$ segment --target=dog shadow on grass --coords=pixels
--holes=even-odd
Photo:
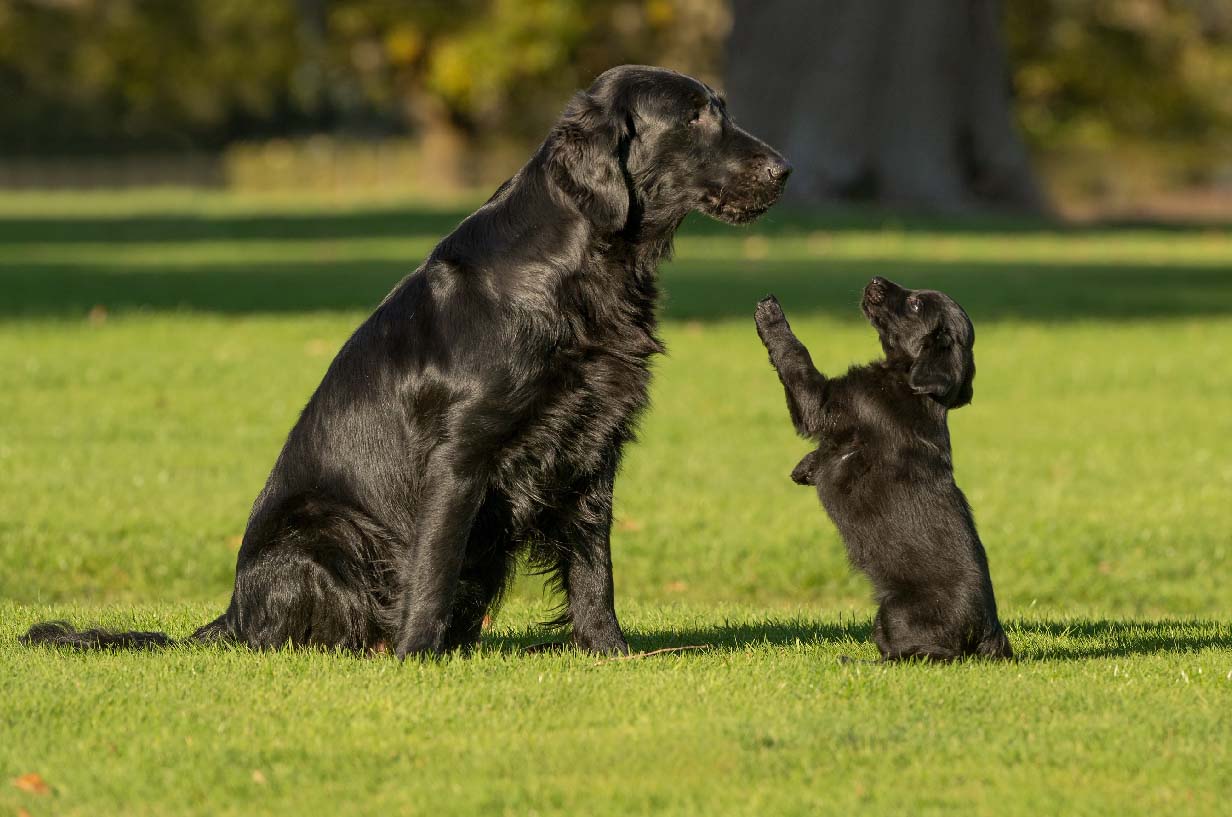
[[[790,647],[798,645],[839,645],[854,649],[870,641],[871,620],[857,619],[834,622],[814,621],[789,618],[778,620],[723,622],[708,626],[674,626],[658,629],[651,627],[628,629],[626,634],[633,653],[665,653],[678,651],[737,652],[760,647]],[[487,636],[484,641],[491,647],[501,651],[549,651],[567,648],[560,635],[533,628]]]
[[[1210,649],[1232,649],[1232,624],[1210,620],[1181,620],[1042,619],[1006,621],[1006,629],[1019,661],[1068,661],[1164,654],[1188,654]],[[690,651],[732,653],[760,647],[788,647],[814,645],[838,647],[845,653],[857,655],[871,651],[871,620],[858,618],[828,622],[789,618],[747,622],[724,622],[709,626],[630,629],[627,636],[634,654],[665,654]],[[485,637],[488,646],[502,652],[531,652],[567,649],[558,636],[554,638],[542,630],[531,629]]]
[[[1020,657],[1028,659],[1053,660],[1077,660],[1171,653],[1180,654],[1197,652],[1209,649],[1232,649],[1232,626],[1225,622],[1191,619],[1127,620],[1094,619],[1052,620],[1014,620],[1007,623],[1007,632]]]

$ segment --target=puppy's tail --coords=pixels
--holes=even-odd
[[[79,650],[149,650],[165,648],[176,644],[205,643],[234,640],[225,614],[212,622],[203,626],[186,639],[176,640],[162,632],[130,631],[113,631],[97,628],[80,630],[63,621],[45,622],[33,625],[24,636],[19,637],[19,642],[28,646],[46,645]]]

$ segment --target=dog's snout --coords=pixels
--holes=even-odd
[[[791,174],[793,167],[788,160],[782,157],[774,157],[767,162],[766,171],[769,178],[774,181],[784,181]]]

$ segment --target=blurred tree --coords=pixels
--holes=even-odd
[[[525,139],[538,135],[564,104],[569,94],[612,65],[631,62],[671,63],[677,68],[714,76],[728,19],[721,2],[706,0],[421,0],[412,6],[396,0],[333,0],[329,1],[333,64],[337,70],[354,75],[370,103],[380,107],[395,106],[416,129],[450,129],[467,138],[494,131]]]
[[[191,145],[203,141],[220,141],[229,133],[293,117],[287,104],[287,83],[295,58],[293,41],[285,35],[294,25],[284,2],[254,3],[247,0],[184,0],[174,3],[157,0],[0,0],[0,141],[0,146],[10,151],[42,153],[104,150],[115,144]]]
[[[960,209],[989,201],[1031,210],[1043,204],[1024,144],[1014,121],[998,0],[864,0],[734,0],[734,27],[728,45],[728,90],[734,109],[753,129],[790,156],[797,169],[790,190],[797,199],[808,201],[860,198],[933,209]]]
[[[1039,202],[1019,132],[1037,152],[1105,151],[1141,144],[1153,156],[1182,144],[1208,176],[1232,168],[1232,2],[1228,0],[1016,0],[1006,5],[1003,38],[1000,0],[736,0],[663,0],[15,0],[0,0],[0,149],[8,154],[92,153],[174,147],[220,149],[231,141],[324,132],[373,137],[410,133],[445,151],[460,152],[495,135],[524,147],[538,138],[572,92],[615,63],[646,62],[669,65],[718,84],[730,29],[728,85],[736,116],[788,152],[799,168],[790,190],[811,200],[859,196],[939,207],[960,207],[992,201],[1029,206]]]
[[[1014,0],[1008,7],[1009,46],[1015,61],[1015,77],[1021,121],[1032,143],[1045,148],[1110,148],[1126,141],[1186,141],[1197,146],[1228,146],[1232,138],[1232,3],[1227,0]]]
[[[325,130],[375,135],[409,131],[469,140],[494,132],[523,140],[540,133],[572,92],[615,63],[656,61],[714,77],[728,16],[720,0],[383,0],[0,0],[0,148],[38,153],[165,145],[217,146],[235,138]]]

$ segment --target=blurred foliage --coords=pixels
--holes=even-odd
[[[0,139],[0,147],[35,153],[98,149],[105,146],[192,145],[215,142],[234,132],[250,131],[295,119],[297,112],[287,92],[297,57],[292,10],[286,3],[239,0],[183,0],[174,3],[145,0],[0,0]]]
[[[1020,119],[1032,144],[1046,148],[1104,149],[1127,142],[1183,140],[1201,145],[1232,141],[1232,3],[1227,0],[1013,0],[1007,4],[1007,27]]]
[[[193,0],[0,0],[0,127],[0,148],[25,153],[177,146],[214,147],[236,139],[327,130],[363,135],[449,130],[467,136],[496,131],[518,138],[532,136],[560,110],[569,93],[609,66],[625,62],[661,62],[713,78],[728,20],[725,6],[712,0]]]
[[[213,149],[237,140],[325,132],[351,136],[440,135],[470,140],[496,134],[524,142],[535,139],[572,91],[607,67],[624,62],[659,62],[717,81],[730,14],[722,0],[117,0],[0,0],[0,150],[24,155],[187,147]],[[1232,5],[1228,0],[1014,0],[1006,3],[1009,44],[1022,121],[1032,145],[1045,149],[1101,149],[1118,144],[1177,142],[1208,146],[1226,144],[1232,132]]]

